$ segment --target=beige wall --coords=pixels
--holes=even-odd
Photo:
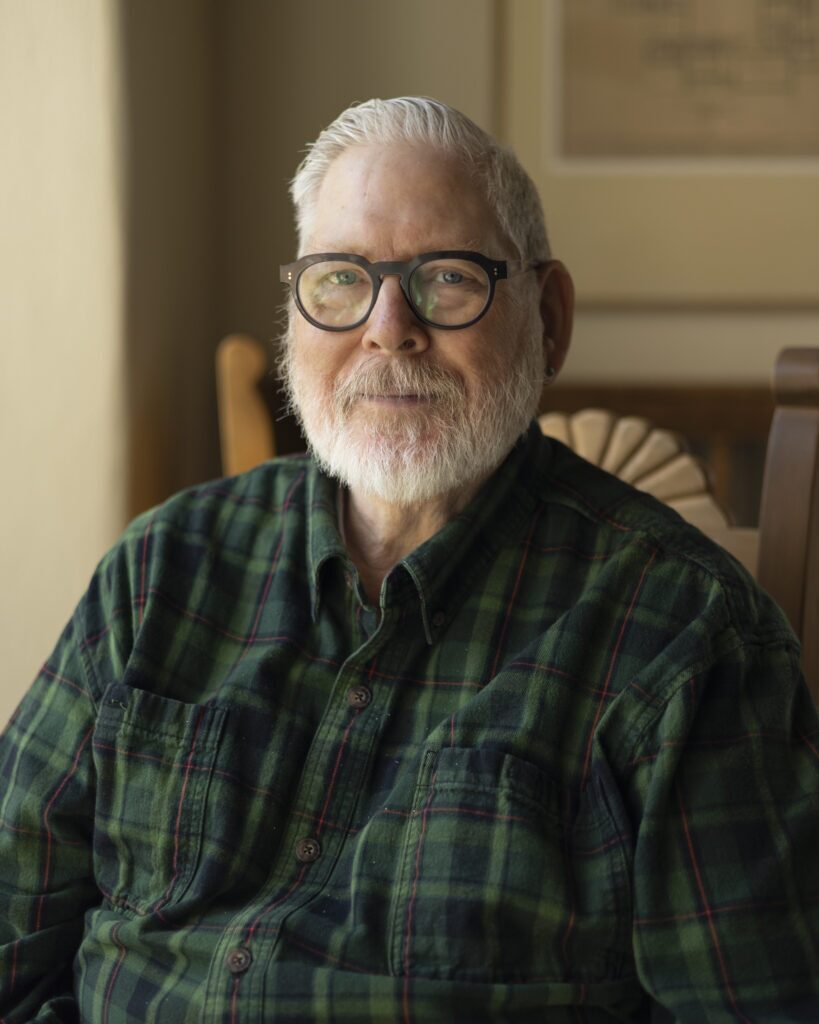
[[[719,383],[756,384],[769,381],[776,354],[785,346],[816,346],[819,342],[819,311],[718,311],[696,310],[664,312],[654,310],[629,312],[581,310],[577,312],[572,350],[561,379],[568,383],[607,381],[613,383],[671,380],[680,383]]]
[[[3,675],[0,685],[0,719],[4,719],[47,654],[98,559],[121,527],[124,507],[123,483],[122,286],[122,232],[116,139],[118,94],[112,47],[114,31],[111,8],[102,0],[76,0],[69,5],[41,0],[4,0],[0,6],[0,137],[3,141],[0,169],[0,437],[3,473],[0,519],[0,647]]]

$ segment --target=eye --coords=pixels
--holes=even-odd
[[[465,261],[459,261],[455,263],[431,263],[424,266],[421,271],[422,278],[428,287],[449,288],[460,290],[483,285],[483,277],[478,268],[470,265]]]
[[[442,283],[449,284],[461,284],[464,280],[464,275],[458,271],[449,269],[451,270],[443,270],[438,273],[438,278]]]
[[[334,285],[343,286],[347,286],[355,284],[358,279],[358,274],[353,269],[345,269],[332,272],[328,276],[329,282]]]

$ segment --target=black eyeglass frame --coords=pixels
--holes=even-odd
[[[372,263],[360,255],[351,253],[322,253],[306,255],[291,263],[280,266],[280,281],[290,286],[295,303],[302,316],[315,327],[332,332],[342,332],[352,330],[362,325],[369,317],[376,303],[385,276],[398,276],[403,295],[414,315],[425,325],[441,330],[461,330],[473,325],[485,315],[493,302],[496,282],[527,270],[543,266],[543,260],[493,260],[478,252],[463,250],[444,250],[420,254],[409,261],[380,261]],[[448,259],[458,259],[474,262],[487,273],[489,288],[485,305],[477,315],[463,324],[451,325],[439,324],[424,317],[413,303],[409,289],[412,274],[425,263]],[[366,271],[372,282],[373,290],[371,301],[364,315],[352,324],[342,327],[325,325],[315,320],[305,309],[300,299],[298,285],[301,274],[309,267],[322,261],[348,262],[356,264]]]

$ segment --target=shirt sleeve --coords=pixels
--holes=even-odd
[[[79,608],[0,738],[0,1020],[5,1024],[75,1020],[77,1015],[73,996],[72,962],[82,938],[84,913],[101,898],[94,883],[92,858],[94,791],[91,744],[96,708],[82,661]]]
[[[752,641],[724,650],[708,668],[681,673],[666,703],[644,731],[631,762],[637,826],[634,869],[634,950],[640,982],[654,1000],[680,1022],[806,1022],[819,1020],[819,721],[799,668],[798,651],[792,643]]]

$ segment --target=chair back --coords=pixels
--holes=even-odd
[[[819,703],[819,349],[788,348],[778,356],[774,374],[775,410],[768,442],[760,514],[760,539],[757,578],[760,584],[773,595],[783,609],[802,643],[804,670],[815,698]]]

